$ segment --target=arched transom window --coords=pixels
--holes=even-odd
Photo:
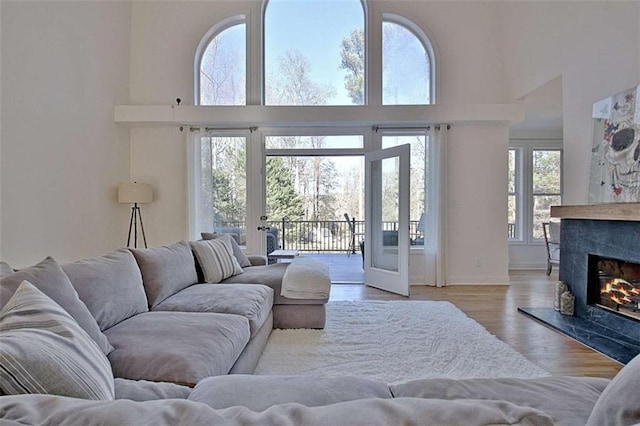
[[[262,32],[251,36],[260,38],[258,45],[262,46],[262,61],[252,61],[252,67],[247,70],[247,19],[242,15],[226,19],[214,26],[202,40],[196,54],[196,103],[203,105],[246,105],[251,98],[264,105],[365,105],[375,103],[386,105],[422,105],[435,103],[435,60],[432,46],[424,31],[415,23],[405,17],[393,14],[384,14],[378,23],[368,23],[366,3],[361,0],[269,0],[264,2]],[[262,93],[247,97],[247,81],[250,75],[261,84],[253,89]],[[371,64],[380,69],[373,70],[378,76],[379,88],[367,84]],[[379,25],[380,31],[367,31],[368,25]],[[369,33],[382,35],[374,41]],[[367,55],[381,55],[370,61]]]

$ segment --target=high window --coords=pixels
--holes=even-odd
[[[334,1],[328,5],[326,1],[312,1],[269,0],[266,6],[264,20],[264,59],[265,105],[360,105],[364,103],[365,41],[364,37],[365,17],[363,5],[360,0]]]
[[[509,150],[509,175],[507,192],[508,196],[508,236],[511,241],[518,241],[526,243],[540,241],[543,237],[542,223],[550,221],[550,205],[560,205],[562,201],[562,151],[559,144],[546,141],[532,142],[512,144]]]
[[[244,16],[238,16],[224,22],[213,28],[203,40],[205,48],[198,59],[197,68],[198,72],[196,77],[197,91],[197,100],[200,105],[246,105],[246,25],[244,21]],[[199,51],[203,47],[202,42]]]
[[[408,20],[392,15],[385,15],[382,27],[383,31],[382,46],[382,72],[383,76],[382,101],[383,105],[390,105],[431,104],[431,50],[429,45],[425,45],[426,36],[419,37],[416,33],[421,31]]]

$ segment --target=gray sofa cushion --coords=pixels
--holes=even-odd
[[[114,379],[115,391],[115,399],[128,399],[134,401],[144,401],[170,399],[186,399],[192,391],[192,388],[167,382],[156,382],[141,380],[133,380],[118,378]]]
[[[516,405],[530,407],[537,409],[552,417],[555,425],[584,425],[596,401],[609,382],[608,379],[568,377],[547,377],[538,379],[468,379],[464,380],[442,379],[429,379],[413,381],[407,383],[389,386],[395,398],[408,397],[415,397],[433,399],[462,400],[474,399],[507,401]]]
[[[28,281],[67,311],[98,345],[104,354],[108,354],[113,348],[101,331],[96,321],[78,295],[65,273],[53,258],[48,257],[36,265],[28,267],[0,279],[0,307],[5,305],[23,280]]]
[[[134,315],[148,311],[147,302],[140,271],[134,257],[128,249],[121,249],[100,257],[82,260],[62,265],[62,269],[66,273],[81,299],[85,304],[103,331],[124,320]]]
[[[153,311],[205,312],[240,315],[246,317],[249,321],[252,338],[262,326],[272,310],[273,302],[273,290],[267,286],[252,284],[241,285],[233,284],[197,284],[187,288],[168,298],[156,306]]]
[[[147,249],[131,249],[135,257],[141,272],[149,308],[153,307],[168,297],[189,286],[198,282],[194,260],[189,243],[185,241],[182,241],[169,245]]]
[[[280,295],[282,282],[282,278],[289,264],[287,263],[275,263],[277,264],[267,265],[247,267],[243,269],[244,273],[240,275],[230,277],[222,281],[222,283],[260,283],[271,287],[274,291],[274,305],[289,304],[323,304],[327,302],[329,298],[323,299],[289,299]]]
[[[98,423],[112,425],[233,425],[253,426],[348,425],[386,426],[393,425],[521,425],[552,426],[552,421],[542,413],[533,409],[498,401],[450,401],[409,398],[395,399],[364,399],[314,407],[308,407],[293,403],[273,406],[262,412],[257,413],[241,406],[216,411],[207,405],[179,399],[138,402],[123,400],[97,402],[46,395],[25,395],[0,398],[0,412],[8,424],[72,424],[85,425]]]
[[[383,383],[355,377],[325,378],[302,376],[265,376],[243,375],[229,375],[204,379],[194,388],[188,399],[192,401],[204,403],[214,408],[219,409],[240,405],[248,408],[253,411],[262,411],[274,405],[293,402],[310,407],[330,404],[358,399],[373,398],[392,398],[389,387]]]
[[[242,316],[225,314],[168,312],[147,312],[127,319],[104,332],[115,349],[109,356],[115,377],[137,380],[168,382],[189,386],[193,386],[203,378],[228,373],[248,342],[250,334],[248,320]]]
[[[640,355],[638,355],[627,364],[614,378],[605,389],[596,403],[588,420],[588,426],[627,425],[636,424],[640,424]]]
[[[0,313],[0,395],[7,394],[43,393],[97,400],[114,400],[114,380],[109,362],[98,346],[67,312],[50,298],[27,281],[23,281]]]

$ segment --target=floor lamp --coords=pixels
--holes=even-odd
[[[118,185],[118,203],[132,204],[131,213],[127,243],[127,247],[129,247],[131,242],[132,232],[133,230],[133,242],[134,248],[137,248],[138,232],[138,222],[139,222],[145,248],[147,248],[147,243],[139,204],[151,203],[153,199],[152,194],[152,187],[148,184],[134,182],[132,183],[122,183]]]

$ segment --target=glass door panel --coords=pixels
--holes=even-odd
[[[409,161],[410,153],[409,144],[365,154],[365,191],[367,198],[365,205],[366,212],[365,235],[365,284],[388,291],[407,296],[409,295]],[[397,229],[388,229],[387,223],[397,223]]]

